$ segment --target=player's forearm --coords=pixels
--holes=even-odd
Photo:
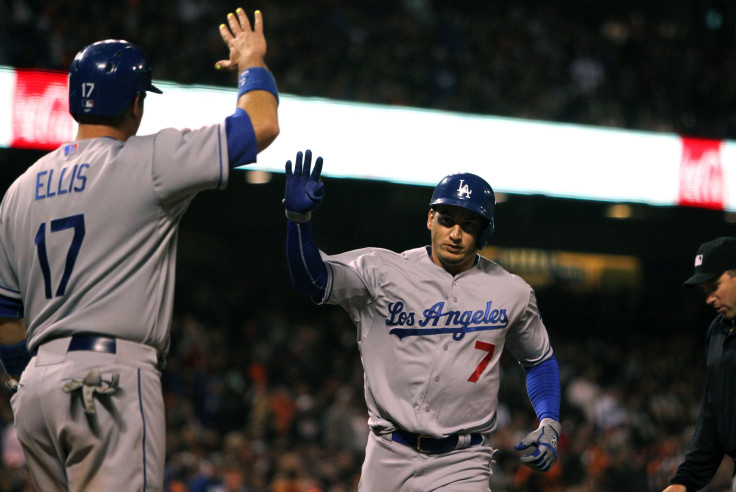
[[[311,229],[311,222],[298,223],[291,221],[287,221],[287,239],[286,244],[287,260],[293,287],[297,290],[313,298],[322,299],[324,295],[327,282],[327,268],[322,259],[319,250],[314,242]]]
[[[557,421],[560,420],[559,412],[560,408],[561,390],[558,363],[554,355],[537,366],[526,369],[526,381],[527,391],[531,402],[540,421],[544,418],[551,418]]]
[[[248,114],[252,123],[259,152],[267,148],[276,138],[279,134],[280,130],[277,113],[278,101],[273,94],[265,90],[254,90],[243,95],[238,102],[238,107],[245,110]]]
[[[267,68],[259,66],[252,66],[241,71],[238,78],[238,94],[237,107],[247,112],[253,127],[259,152],[265,149],[273,142],[280,132],[278,121],[278,110],[279,94],[275,79]]]
[[[230,53],[229,59],[218,61],[215,68],[233,70],[238,74],[238,90],[236,107],[246,112],[249,117],[252,131],[254,130],[258,153],[272,144],[280,131],[277,114],[279,95],[276,82],[265,62],[267,44],[264,34],[262,13],[257,9],[254,14],[254,22],[251,28],[251,23],[243,9],[239,8],[226,16],[229,27],[224,24],[220,25],[220,33]],[[254,162],[254,158],[245,163]]]

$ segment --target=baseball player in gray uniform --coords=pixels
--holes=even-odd
[[[241,8],[219,28],[230,58],[218,62],[217,68],[240,71],[235,113],[216,124],[194,130],[165,129],[151,136],[137,136],[147,92],[161,93],[151,82],[151,67],[144,51],[124,40],[100,41],[80,50],[70,67],[68,105],[79,126],[77,137],[34,163],[7,191],[0,208],[0,354],[8,374],[21,374],[18,389],[11,399],[15,422],[34,484],[39,491],[159,491],[164,488],[165,418],[159,373],[168,348],[173,303],[177,231],[182,216],[197,192],[225,187],[232,167],[254,162],[258,153],[279,135],[277,87],[263,60],[266,52],[262,15],[256,11],[253,27]],[[33,356],[24,371],[24,351]]]
[[[490,436],[496,425],[501,351],[508,349],[525,368],[527,391],[540,425],[517,445],[523,464],[547,472],[557,459],[560,395],[559,369],[531,287],[525,281],[477,254],[494,231],[495,196],[491,187],[479,176],[465,172],[446,176],[434,189],[427,220],[432,244],[398,253],[378,248],[365,248],[329,256],[317,248],[311,230],[311,213],[324,197],[324,184],[319,181],[323,159],[319,157],[311,171],[311,151],[297,154],[295,165],[287,161],[284,204],[287,218],[287,257],[293,286],[319,303],[338,304],[344,308],[357,326],[359,348],[364,370],[364,385],[370,431],[359,489],[364,492],[489,491],[494,450]]]

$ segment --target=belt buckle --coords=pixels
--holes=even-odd
[[[422,449],[421,444],[422,439],[433,439],[432,436],[426,435],[418,435],[417,438],[416,450],[420,453],[427,454],[432,454],[433,451],[429,450],[426,450]]]

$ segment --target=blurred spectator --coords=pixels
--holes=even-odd
[[[373,0],[365,2],[330,0],[308,3],[293,1],[266,2],[258,7],[267,12],[270,68],[277,74],[281,92],[299,95],[586,124],[724,138],[734,136],[736,89],[729,81],[736,77],[736,7],[729,3],[672,0],[664,10],[656,0],[616,3],[594,0],[581,5],[575,2],[462,2]],[[233,6],[220,0],[163,0],[156,2],[126,1],[113,4],[88,0],[63,4],[25,0],[4,0],[0,5],[0,65],[67,70],[74,55],[82,46],[103,38],[124,38],[143,46],[150,46],[155,78],[190,84],[231,85],[232,81],[213,69],[213,62],[223,57],[218,32],[210,27],[217,24],[217,13]]]
[[[724,138],[736,136],[736,49],[733,5],[682,0],[627,2],[512,2],[368,1],[326,0],[311,2],[265,0],[259,7],[266,14],[270,62],[283,93],[408,106]],[[205,276],[177,286],[177,298],[189,300],[177,308],[171,351],[163,377],[167,414],[167,492],[356,492],[367,431],[360,361],[352,324],[341,312],[308,307],[281,293],[280,310],[248,301],[244,292]],[[704,353],[689,347],[701,347],[705,334],[691,328],[698,312],[674,299],[572,292],[554,287],[536,292],[560,362],[563,387],[561,458],[551,474],[540,475],[520,466],[513,446],[532,423],[524,421],[526,394],[518,392],[520,371],[515,364],[504,365],[495,445],[501,450],[494,465],[493,492],[642,492],[662,490],[685,454],[702,395]],[[155,78],[185,83],[233,86],[212,64],[223,56],[216,26],[223,9],[237,7],[218,0],[200,0],[39,2],[32,0],[0,0],[0,65],[66,70],[79,47],[102,38],[121,37],[151,48]],[[31,492],[22,458],[16,453],[8,391],[0,384],[0,492]],[[726,462],[706,491],[720,492],[729,488],[732,463]],[[666,337],[647,330],[666,325]]]

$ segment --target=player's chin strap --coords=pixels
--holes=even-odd
[[[64,384],[62,388],[65,392],[70,393],[81,389],[84,408],[85,413],[92,415],[96,413],[94,401],[94,395],[108,396],[118,391],[119,373],[114,372],[109,383],[102,380],[101,371],[97,368],[92,368],[82,381],[72,380]]]

